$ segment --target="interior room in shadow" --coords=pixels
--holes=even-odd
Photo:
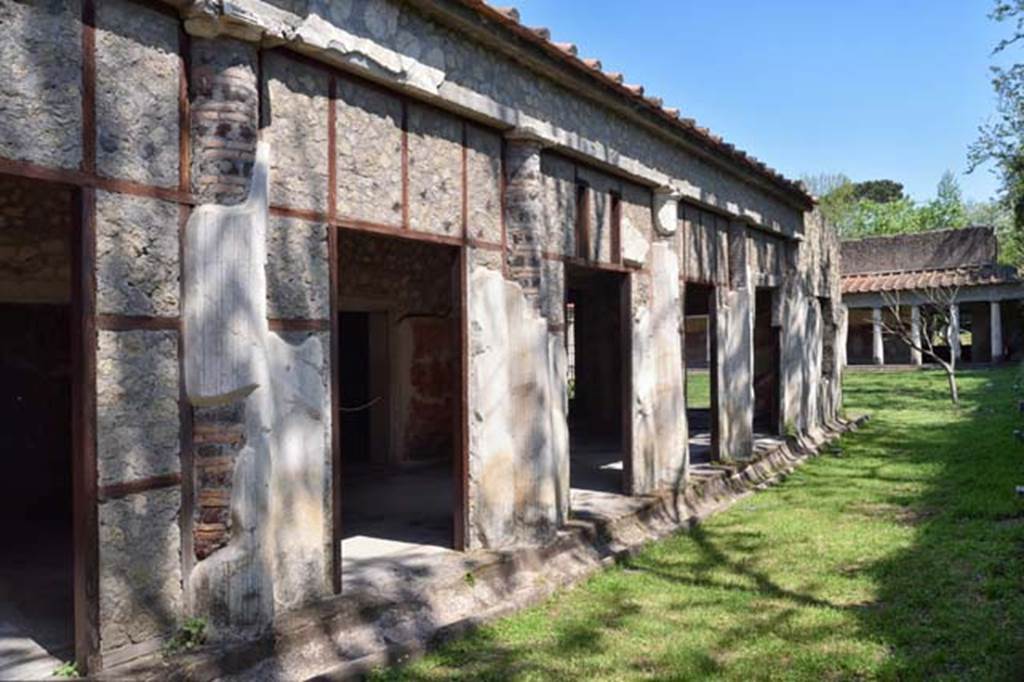
[[[73,658],[72,403],[72,240],[77,193],[67,187],[0,176],[0,451],[6,468],[0,479],[0,514],[3,518],[0,557],[0,680],[50,675],[56,662]]]
[[[625,456],[625,415],[623,394],[631,361],[626,355],[623,318],[624,298],[627,291],[624,276],[618,273],[573,266],[566,266],[566,319],[568,324],[569,372],[570,484],[572,488],[615,493],[626,492],[628,477],[628,460]]]
[[[343,559],[385,553],[408,544],[453,547],[456,484],[457,405],[461,390],[457,285],[455,249],[442,245],[342,230],[339,234],[339,410]]]

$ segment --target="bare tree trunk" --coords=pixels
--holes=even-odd
[[[949,386],[950,396],[952,402],[955,406],[959,406],[959,400],[958,387],[955,372],[955,366],[951,363],[947,363],[943,362],[942,365],[946,373]]]

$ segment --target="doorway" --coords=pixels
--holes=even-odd
[[[0,450],[7,468],[0,480],[0,513],[4,520],[0,558],[0,679],[48,677],[61,662],[74,658],[74,633],[73,428],[74,325],[73,248],[76,234],[78,191],[64,186],[0,175],[0,259]]]
[[[715,286],[687,282],[684,297],[684,307],[685,401],[689,434],[689,464],[707,464],[714,461],[717,443],[717,407],[718,401],[717,378],[717,348]]]
[[[630,471],[628,398],[630,359],[628,333],[628,279],[622,273],[566,265],[566,308],[568,355],[570,359],[569,378],[570,488],[622,494],[629,494]]]
[[[755,438],[762,436],[777,436],[782,434],[781,415],[781,384],[780,377],[781,355],[781,340],[780,327],[774,325],[772,314],[775,290],[771,288],[757,288],[755,296],[754,346],[754,406],[753,427]]]
[[[338,238],[338,315],[339,341],[337,418],[340,426],[340,452],[336,455],[341,474],[341,542],[343,580],[354,580],[361,569],[418,553],[459,549],[457,515],[462,513],[461,374],[462,313],[458,275],[459,253],[456,248],[417,240],[342,230]]]

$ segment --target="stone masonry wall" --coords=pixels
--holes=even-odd
[[[498,134],[473,125],[467,125],[466,133],[468,194],[469,203],[468,230],[471,238],[497,244],[502,242],[501,188],[502,184],[502,140]]]
[[[403,108],[401,100],[395,95],[339,77],[337,89],[337,198],[339,215],[389,225],[401,225],[403,212],[402,171],[402,138]]]
[[[417,105],[408,105],[408,133],[409,213],[410,227],[417,230],[453,236],[461,235],[462,191],[462,123],[458,118],[438,110]]]
[[[271,171],[271,204],[325,213],[327,208],[328,162],[328,77],[325,71],[289,57],[285,51],[267,51],[263,61],[265,137],[271,145],[272,152]]]
[[[179,210],[177,205],[159,200],[101,191],[96,196],[96,250],[97,308],[99,313],[145,316],[177,317],[179,311]]]
[[[29,161],[46,166],[77,169],[82,160],[81,53],[81,0],[48,0],[28,3],[4,0],[0,4],[0,33],[8,38],[0,41],[0,121],[0,157]]]
[[[37,303],[70,303],[72,213],[73,192],[68,188],[48,186],[37,182],[4,177],[0,182],[0,302]]]
[[[179,181],[179,110],[178,101],[180,64],[178,31],[180,22],[174,17],[129,0],[96,0],[96,79],[97,169],[105,175],[157,186],[177,186]]]
[[[802,230],[802,214],[765,191],[701,159],[595,101],[582,97],[571,87],[542,76],[503,55],[501,51],[472,40],[430,18],[412,4],[389,0],[354,0],[319,14],[314,26],[310,5],[286,8],[263,0],[248,0],[245,18],[255,26],[278,35],[293,35],[326,49],[334,58],[432,96],[450,100],[510,126],[535,127],[552,140],[646,178],[654,184],[668,184],[671,178],[688,197],[718,206],[725,211],[754,218],[767,227],[790,235]],[[468,12],[468,21],[480,21]],[[332,35],[332,27],[343,31]]]

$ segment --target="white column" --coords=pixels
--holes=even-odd
[[[998,301],[990,301],[990,330],[991,352],[991,361],[994,363],[1002,360],[1003,350],[1002,328],[1001,317],[1001,303]]]
[[[916,366],[922,365],[922,355],[920,348],[922,343],[921,334],[921,318],[920,307],[914,304],[911,308],[912,319],[911,322],[911,338],[913,345],[911,348],[911,363]]]
[[[881,308],[876,307],[872,309],[873,337],[873,362],[877,365],[884,365],[884,349],[882,329],[882,312]]]
[[[961,356],[960,339],[960,309],[957,303],[950,304],[950,322],[948,332],[948,340],[952,359],[958,362]]]

